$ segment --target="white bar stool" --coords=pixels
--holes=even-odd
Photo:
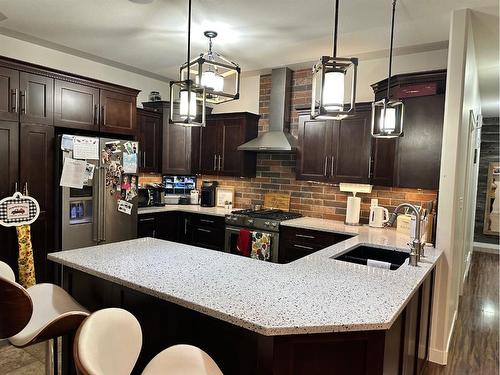
[[[21,348],[40,342],[47,341],[46,354],[46,374],[54,374],[54,361],[57,356],[53,351],[54,340],[58,337],[75,331],[81,323],[89,314],[87,310],[76,302],[66,291],[56,285],[45,283],[35,285],[27,289],[15,282],[14,271],[5,263],[0,261],[0,338],[7,338],[12,345]]]
[[[142,331],[139,323],[133,315],[125,310],[116,308],[108,308],[96,312],[89,316],[81,325],[76,335],[74,343],[74,355],[76,367],[81,375],[128,375],[132,372],[140,353],[142,345]],[[145,368],[142,374],[147,375],[167,374],[172,375],[222,375],[221,370],[208,354],[196,347],[189,345],[176,345],[166,349],[154,357]]]

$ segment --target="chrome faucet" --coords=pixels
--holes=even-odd
[[[407,208],[413,211],[415,215],[416,220],[414,234],[414,238],[410,246],[410,266],[417,266],[421,255],[423,256],[423,245],[420,239],[420,223],[421,217],[419,209],[415,206],[411,204],[407,203],[399,204],[391,215],[385,226],[393,226],[397,218],[399,212],[401,208]]]

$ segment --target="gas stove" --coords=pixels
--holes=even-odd
[[[248,209],[244,210],[240,210],[234,211],[230,214],[225,216],[225,223],[233,226],[244,227],[250,229],[260,229],[278,232],[280,222],[283,221],[298,218],[302,216],[301,214],[288,212],[276,209],[269,209],[255,210]]]

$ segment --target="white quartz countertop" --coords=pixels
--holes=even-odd
[[[393,229],[378,229],[366,227],[348,227],[341,223],[318,219],[303,218],[287,221],[286,226],[326,230],[358,235],[288,264],[274,264],[230,254],[152,238],[145,238],[49,254],[49,259],[61,264],[177,304],[267,336],[389,329],[419,286],[432,269],[442,252],[433,248],[426,248],[426,257],[415,267],[404,265],[394,271],[339,261],[329,258],[345,252],[357,245],[362,244],[408,251],[408,237],[398,233]]]
[[[164,212],[177,211],[192,213],[202,214],[223,217],[231,212],[222,207],[202,207],[199,205],[164,205],[166,206],[152,207],[142,207],[138,208],[138,215],[147,214],[151,214]]]

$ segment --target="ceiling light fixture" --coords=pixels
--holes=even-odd
[[[187,61],[180,69],[181,72],[179,81],[170,81],[170,116],[169,123],[179,125],[195,127],[205,127],[206,112],[205,108],[206,104],[206,91],[204,87],[194,82],[191,78],[190,69],[187,69],[186,76],[183,76],[183,67],[188,66],[190,59],[191,25],[191,20],[192,0],[188,0],[188,23],[187,46]],[[197,101],[201,102],[201,114],[198,114],[198,105]],[[174,99],[177,93],[180,99],[176,102]]]
[[[240,74],[241,70],[239,65],[227,59],[217,52],[212,50],[213,42],[211,40],[219,35],[214,31],[205,31],[204,34],[209,40],[209,47],[207,52],[200,54],[200,56],[181,67],[181,80],[185,78],[189,72],[195,76],[195,82],[199,84],[207,90],[206,98],[207,102],[217,104],[233,100],[239,99],[240,79]],[[229,88],[228,81],[232,83],[232,89]]]
[[[393,52],[394,29],[395,21],[396,0],[392,0],[392,7],[391,34],[389,58],[389,67],[387,83],[387,91],[386,95],[383,99],[372,103],[372,125],[371,132],[373,137],[378,138],[395,138],[403,135],[403,128],[404,106],[403,102],[399,100],[392,100],[390,96]]]
[[[322,56],[320,60],[313,68],[312,91],[311,118],[326,119],[341,119],[353,114],[355,110],[355,99],[358,58],[341,58],[337,57],[337,40],[339,0],[335,0],[335,5],[333,45],[333,56]],[[348,85],[350,80],[350,98],[348,105],[345,102],[345,93],[349,91]],[[347,75],[351,75],[351,79],[346,81]]]

